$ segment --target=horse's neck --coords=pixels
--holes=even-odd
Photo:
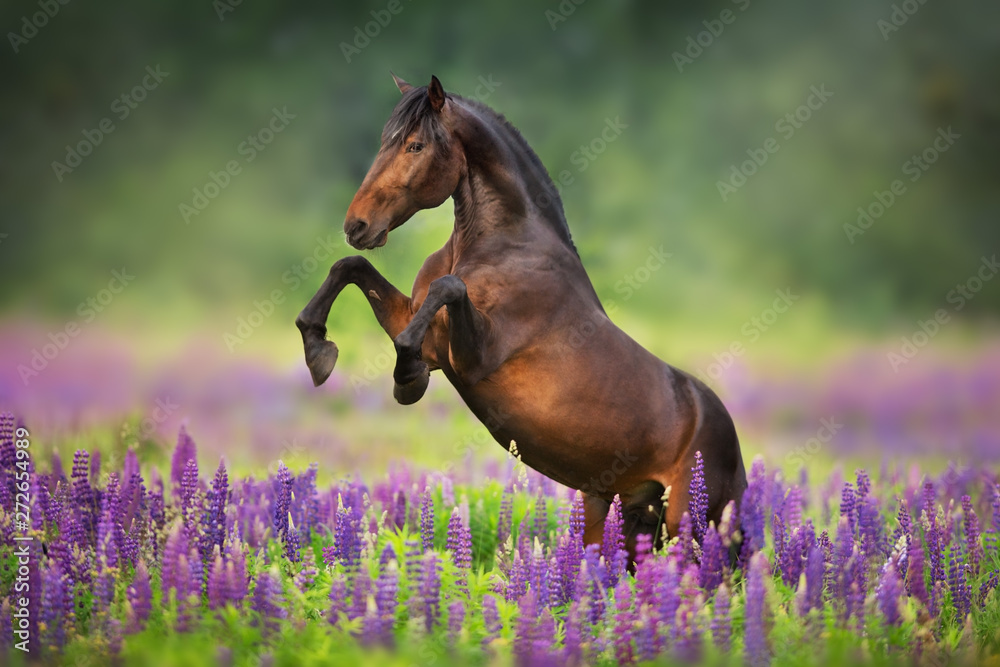
[[[538,207],[531,201],[533,193],[545,184],[532,182],[539,177],[530,160],[520,152],[510,139],[508,131],[474,114],[475,122],[470,127],[475,136],[473,141],[466,141],[466,172],[453,196],[455,204],[455,230],[453,234],[453,245],[459,253],[481,243],[496,243],[506,239],[514,243],[533,234],[533,226],[546,224],[539,214]],[[477,154],[470,154],[468,146],[476,146]]]

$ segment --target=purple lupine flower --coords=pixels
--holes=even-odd
[[[335,573],[331,583],[331,589],[329,594],[330,606],[327,612],[327,619],[330,624],[335,626],[339,624],[341,615],[346,614],[348,609],[347,600],[348,595],[347,590],[347,581],[341,573]]]
[[[316,478],[318,471],[318,465],[314,462],[309,465],[305,472],[295,477],[293,484],[293,495],[296,501],[293,511],[295,523],[298,527],[298,534],[301,542],[308,542],[310,533],[319,521],[320,513],[319,507],[320,501],[316,485]],[[402,493],[402,504],[401,519],[405,524],[406,498]],[[398,528],[403,528],[401,523]]]
[[[622,506],[620,497],[616,494],[612,502],[608,513],[605,519],[602,546],[602,555],[605,561],[608,576],[607,587],[613,587],[617,584],[620,577],[624,574],[627,564],[628,556],[624,549],[625,544],[623,531],[622,514]]]
[[[678,541],[675,546],[676,554],[679,559],[681,566],[691,564],[695,562],[695,545],[693,535],[693,524],[689,513],[685,511],[682,515],[679,523],[678,534]]]
[[[73,510],[76,514],[81,532],[76,537],[80,540],[76,542],[81,549],[85,549],[93,538],[96,526],[96,505],[94,493],[89,481],[90,474],[89,465],[89,453],[84,450],[77,450],[74,455],[74,460],[72,474],[72,498]]]
[[[97,532],[97,553],[105,559],[107,567],[116,567],[119,559],[118,549],[124,540],[123,531],[120,524],[120,502],[117,473],[111,472],[109,476],[107,485],[102,496],[102,510]]]
[[[963,518],[963,526],[965,538],[965,548],[972,575],[977,576],[980,568],[980,564],[983,554],[982,546],[980,538],[980,527],[978,517],[973,508],[971,499],[969,495],[962,496]]]
[[[482,601],[482,613],[486,634],[483,640],[483,644],[487,645],[499,636],[502,626],[502,622],[500,618],[496,597],[488,594],[483,596]]]
[[[701,595],[696,593],[692,595],[685,595],[678,610],[671,632],[672,638],[672,652],[678,661],[691,664],[700,663],[703,641],[703,629],[697,617],[697,612],[703,605]],[[689,586],[695,585],[695,572],[693,564],[685,573],[684,578],[691,582]],[[688,586],[684,587],[689,590]]]
[[[704,534],[699,576],[701,588],[709,593],[715,590],[723,581],[728,555],[728,551],[713,524],[710,524]]]
[[[392,561],[398,561],[395,550],[390,542],[386,544],[381,553],[379,560],[379,568],[384,569]]]
[[[863,606],[866,593],[866,569],[864,565],[864,560],[856,544],[841,573],[841,580],[839,585],[840,595],[843,605],[840,619],[845,625],[853,617],[857,624],[859,633],[863,628],[864,614]]]
[[[716,646],[722,654],[728,654],[730,650],[732,625],[731,618],[731,599],[728,587],[723,582],[717,589],[714,597],[711,627],[712,636]]]
[[[537,602],[540,608],[546,608],[549,604],[549,595],[551,589],[549,567],[549,563],[544,556],[540,542],[536,538],[534,542],[534,548],[528,562],[528,578],[530,587],[536,591]]]
[[[209,609],[214,610],[223,608],[229,600],[230,579],[227,573],[224,561],[217,549],[214,559],[208,578],[207,587],[207,593]]]
[[[16,454],[16,450],[14,445],[15,421],[14,415],[8,412],[0,413],[0,471],[7,473],[15,472]]]
[[[198,495],[198,481],[199,472],[197,463],[195,459],[187,459],[183,472],[179,492],[182,519],[186,538],[189,544],[196,544],[198,540],[198,532],[201,510]]]
[[[461,632],[465,616],[465,603],[461,600],[455,600],[449,605],[448,612],[448,620],[447,641],[448,645],[453,647],[457,645]]]
[[[583,553],[582,542],[578,543],[570,530],[560,535],[556,550],[556,554],[552,568],[552,582],[555,587],[550,597],[553,604],[560,605],[569,603],[573,595],[573,589]]]
[[[857,500],[862,500],[869,496],[871,488],[870,478],[866,470],[862,469],[856,469]]]
[[[290,472],[283,462],[279,461],[276,479],[275,502],[273,521],[276,536],[283,541],[285,548],[285,555],[292,562],[298,562],[299,557],[297,540],[290,530],[289,515],[291,505],[293,480]]]
[[[596,623],[603,617],[605,609],[605,590],[607,586],[607,577],[605,564],[600,554],[601,545],[595,544],[588,544],[585,550],[585,556],[581,564],[575,589],[575,594],[578,599],[586,595],[590,597],[590,620],[592,624]]]
[[[67,588],[63,573],[58,563],[50,560],[43,574],[43,589],[42,593],[44,600],[41,610],[42,616],[41,621],[45,627],[42,644],[57,651],[61,651],[66,639],[66,630],[70,619],[64,615],[67,608],[67,598],[71,598],[68,606],[72,607],[72,593]]]
[[[764,614],[766,609],[765,592],[765,579],[769,577],[769,565],[766,557],[762,552],[758,552],[752,557],[749,567],[749,572],[744,613],[745,621],[745,660],[752,667],[765,667],[770,664],[771,658],[767,643]]]
[[[497,544],[499,550],[505,550],[507,541],[511,538],[513,526],[512,522],[513,504],[513,496],[506,488],[503,493],[500,505],[498,520],[498,540]],[[423,517],[423,510],[421,513],[421,520]],[[420,527],[423,528],[423,523]]]
[[[944,558],[944,547],[940,530],[937,520],[936,513],[929,513],[925,510],[922,514],[922,522],[924,526],[926,544],[931,566],[931,580],[932,590],[937,583],[945,581]]]
[[[521,667],[526,667],[536,664],[538,660],[536,644],[538,640],[537,633],[538,607],[534,591],[530,590],[519,599],[519,612],[514,625],[515,635],[512,648],[516,664]]]
[[[573,600],[567,614],[565,623],[564,646],[562,654],[562,664],[568,667],[578,667],[583,664],[583,648],[584,626],[588,616],[586,596],[581,600]]]
[[[848,528],[853,535],[856,532],[857,518],[857,499],[853,485],[849,482],[845,482],[841,494],[840,516],[847,519]]]
[[[183,480],[184,473],[189,460],[196,460],[196,447],[195,443],[188,433],[185,425],[182,425],[179,430],[178,437],[172,459],[171,474],[171,479],[175,493],[179,494]]]
[[[774,513],[772,516],[772,540],[774,545],[775,555],[775,566],[780,569],[784,558],[784,553],[787,546],[787,537],[784,523],[780,513]]]
[[[637,568],[641,566],[644,561],[651,556],[653,549],[653,536],[648,533],[640,533],[636,535],[635,552],[635,563]]]
[[[169,599],[171,590],[173,590],[179,603],[186,598],[191,589],[190,570],[187,562],[188,544],[186,535],[180,527],[175,526],[167,538],[161,568],[161,583],[163,598],[165,602]],[[184,560],[183,571],[180,562]]]
[[[991,490],[992,526],[987,532],[984,539],[986,550],[992,552],[1000,549],[1000,486],[994,484]]]
[[[679,560],[672,558],[667,558],[665,566],[659,567],[655,576],[656,580],[654,584],[654,605],[659,621],[669,626],[673,626],[681,603],[681,589],[682,575]],[[662,564],[664,560],[656,559]]]
[[[926,607],[930,607],[930,600],[926,586],[924,560],[924,549],[917,539],[907,553],[908,559],[907,567],[906,586],[910,596],[918,600]]]
[[[472,563],[472,544],[471,531],[465,524],[457,507],[455,507],[449,521],[446,545],[447,551],[451,553],[454,564],[462,570],[470,570]]]
[[[426,631],[430,633],[439,620],[440,614],[440,607],[441,565],[438,555],[432,551],[428,551],[423,555],[419,586],[419,604],[424,619]]]
[[[377,640],[385,646],[393,646],[393,632],[398,604],[399,578],[399,570],[396,562],[393,558],[387,565],[383,567],[375,583],[374,599],[378,615]]]
[[[899,626],[901,620],[900,609],[900,597],[904,591],[900,577],[891,559],[883,567],[876,594],[877,604],[884,622],[891,627]]]
[[[793,531],[802,523],[803,493],[801,489],[798,485],[793,485],[788,490],[781,506],[781,514],[784,524],[788,530]]]
[[[971,609],[971,591],[967,581],[967,565],[963,564],[958,550],[952,550],[947,579],[951,595],[952,604],[955,610],[959,625],[964,625],[965,620]]]
[[[692,469],[692,475],[689,487],[689,508],[693,523],[693,537],[700,545],[703,541],[707,526],[708,496],[704,472],[704,462],[700,450],[695,452],[695,464]]]
[[[877,557],[886,557],[886,548],[881,513],[878,500],[870,495],[864,497],[859,500],[857,511],[857,517],[858,533],[864,558],[870,562]]]
[[[337,512],[337,520],[334,532],[334,545],[323,549],[324,559],[327,564],[332,566],[337,561],[341,562],[347,570],[351,571],[358,567],[362,548],[362,528],[359,514],[352,509],[341,505]]]
[[[242,545],[233,533],[226,541],[225,557],[227,570],[229,599],[239,608],[248,592],[249,577],[247,571],[246,556]]]
[[[766,484],[764,462],[759,455],[754,458],[748,478],[748,485],[741,500],[739,515],[744,539],[741,549],[741,561],[748,565],[751,555],[764,547],[765,541],[765,518],[763,502],[763,496]]]
[[[93,587],[93,598],[92,596],[93,610],[96,612],[103,612],[107,611],[113,601],[115,590],[115,582],[116,570],[110,569],[102,562],[99,566],[99,573]]]
[[[285,618],[287,613],[284,607],[284,601],[281,583],[278,575],[265,571],[258,574],[256,585],[252,600],[252,608],[259,616],[259,623],[266,634],[277,629],[281,619]],[[259,624],[255,620],[254,625]]]
[[[905,550],[908,555],[912,544],[912,522],[908,504],[905,499],[901,499],[897,515],[898,526],[894,531],[891,539],[894,545],[898,542],[900,537],[904,538],[905,542]],[[903,559],[899,564],[899,574],[902,581],[906,581],[907,575],[908,559]]]
[[[371,592],[373,584],[368,568],[362,567],[354,571],[351,575],[351,593],[352,603],[348,609],[348,619],[354,620],[365,616],[368,610],[368,597]]]
[[[582,492],[575,491],[571,507],[569,521],[569,533],[574,539],[578,539],[582,546],[586,523],[585,514],[584,498]]]
[[[636,659],[642,662],[647,662],[655,659],[659,651],[658,647],[660,640],[658,635],[657,622],[653,611],[647,605],[639,609],[634,633]]]
[[[519,600],[527,589],[530,575],[530,563],[522,559],[519,551],[515,551],[513,557],[509,575],[505,591],[505,600],[512,602]]]
[[[12,611],[9,598],[5,596],[0,600],[0,654],[6,655],[13,643],[14,631],[12,620]]]
[[[632,642],[632,628],[635,618],[632,608],[632,591],[627,578],[621,577],[614,589],[614,596],[613,641],[615,658],[618,664],[628,664],[632,662],[634,657]]]
[[[434,533],[434,506],[432,497],[429,488],[423,494],[421,500],[420,526],[421,542],[425,552],[433,549]]]
[[[220,462],[214,477],[208,501],[208,509],[206,517],[206,525],[205,538],[202,543],[202,556],[204,560],[208,561],[216,546],[221,552],[223,548],[226,534],[226,508],[229,496],[228,477],[224,462],[220,457]]]
[[[978,603],[980,607],[985,606],[989,594],[1000,585],[1000,570],[995,570],[986,578],[981,586],[978,596]]]
[[[547,503],[544,497],[539,490],[534,509],[534,513],[532,529],[532,536],[537,538],[544,546],[548,541],[548,518]]]
[[[812,609],[822,609],[823,603],[822,597],[823,593],[825,561],[823,547],[818,543],[809,548],[804,569],[804,586],[801,597],[798,601],[798,610],[801,616],[807,616]]]

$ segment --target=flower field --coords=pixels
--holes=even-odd
[[[835,474],[812,480],[805,471],[770,468],[758,457],[751,466],[749,489],[739,507],[729,507],[720,525],[707,524],[699,503],[661,550],[642,540],[634,574],[630,572],[616,503],[606,523],[603,547],[584,547],[582,503],[577,495],[510,460],[485,483],[460,483],[461,475],[418,471],[401,465],[379,480],[346,479],[320,488],[315,466],[293,471],[281,463],[269,477],[230,478],[224,460],[203,471],[194,439],[181,429],[168,471],[142,465],[132,449],[119,466],[102,465],[100,449],[77,451],[68,471],[57,456],[43,461],[30,447],[31,427],[7,413],[0,417],[0,535],[0,653],[8,664],[28,663],[16,645],[24,636],[34,656],[53,664],[390,665],[783,664],[997,664],[1000,659],[1000,553],[1000,502],[995,471],[951,466],[939,476],[885,466],[874,478],[861,469],[847,481]],[[29,525],[16,503],[30,497]],[[696,467],[694,488],[703,483]]]

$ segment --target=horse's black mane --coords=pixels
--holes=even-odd
[[[518,130],[501,114],[479,101],[448,93],[447,96],[485,114],[503,128],[529,160],[529,164],[541,187],[530,193],[535,204],[545,215],[572,250],[578,252],[572,240],[569,227],[564,214],[561,198],[556,187],[542,162]],[[390,147],[399,145],[419,127],[429,136],[437,139],[442,137],[444,129],[437,115],[433,111],[425,86],[408,89],[394,109],[383,130],[382,144]]]

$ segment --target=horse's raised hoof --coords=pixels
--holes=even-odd
[[[328,379],[336,364],[339,353],[337,346],[331,341],[323,339],[314,339],[305,345],[305,360],[315,387],[319,387]]]
[[[420,368],[420,372],[414,380],[404,384],[394,383],[393,394],[396,401],[402,405],[409,405],[415,403],[424,395],[429,383],[429,369],[426,363],[418,361]]]

